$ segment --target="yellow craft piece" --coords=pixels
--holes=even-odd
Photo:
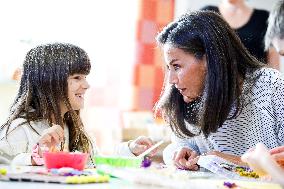
[[[102,183],[109,182],[110,177],[107,175],[92,175],[90,176],[68,176],[66,179],[66,183],[71,184],[77,184],[94,183]]]
[[[0,168],[0,175],[6,175],[7,174],[7,170],[4,168]]]

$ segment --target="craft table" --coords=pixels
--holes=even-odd
[[[108,183],[104,183],[84,184],[78,184],[74,185],[64,184],[41,183],[25,182],[6,182],[0,181],[0,188],[3,189],[74,189],[113,189],[134,189],[132,188],[139,189],[156,189],[161,187],[150,187],[146,185],[141,185],[129,183],[126,182],[118,179],[110,179],[112,180]]]
[[[116,178],[111,178],[109,183],[103,183],[81,184],[67,184],[45,183],[29,182],[7,181],[0,181],[0,189],[59,189],[70,189],[74,188],[79,189],[109,189],[149,189],[166,188],[168,187],[154,186],[134,183],[123,180]],[[224,181],[236,182],[236,183],[241,185],[245,183],[245,189],[263,189],[267,188],[274,189],[281,189],[280,185],[267,183],[252,182],[248,184],[242,181],[231,181],[227,179],[222,179],[215,176],[211,178],[201,178],[190,179],[186,182],[186,188],[196,189],[194,188],[203,189],[219,189],[225,188],[223,185]],[[17,167],[23,171],[34,170],[42,167],[23,166],[25,167]],[[6,167],[2,165],[0,165],[0,169],[1,168]],[[172,184],[172,188],[177,188]],[[9,171],[11,168],[6,166]],[[167,182],[166,180],[159,182]]]

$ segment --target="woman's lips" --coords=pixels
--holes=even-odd
[[[186,89],[184,88],[180,88],[178,89],[181,94],[183,94]]]

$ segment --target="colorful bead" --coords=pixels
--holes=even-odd
[[[145,157],[143,161],[142,162],[141,167],[148,168],[146,167],[150,167],[152,162],[151,161],[148,157]]]
[[[100,183],[109,182],[110,178],[108,175],[94,175],[92,176],[68,176],[66,179],[66,183],[71,184],[77,184],[94,183]]]
[[[7,170],[4,168],[0,168],[0,175],[6,175],[7,174]]]
[[[238,186],[234,183],[226,182],[224,182],[224,186],[228,188],[233,188]]]
[[[244,167],[236,167],[235,171],[241,176],[243,176],[253,178],[259,178],[259,174],[258,176],[257,173],[253,172],[250,168]]]

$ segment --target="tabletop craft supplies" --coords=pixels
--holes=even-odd
[[[84,169],[89,156],[87,153],[73,152],[49,151],[45,151],[43,155],[44,164],[46,168],[34,171],[10,172],[5,169],[0,169],[0,180],[5,181],[14,181],[37,182],[53,183],[66,184],[74,184],[97,183],[102,183],[109,182],[111,174],[106,174],[103,172],[96,169]],[[151,164],[151,160],[146,156],[164,142],[160,141],[144,152],[144,153],[137,157],[100,156],[95,156],[93,160],[98,166],[107,164],[116,167],[134,167],[138,168],[143,167],[149,167]]]
[[[201,167],[201,171],[191,171],[178,169],[174,166],[167,166],[153,163],[147,167],[143,166],[142,159],[125,157],[105,156],[97,156],[94,160],[97,166],[97,170],[102,173],[110,175],[112,177],[116,177],[133,183],[176,188],[208,188],[208,186],[216,186],[216,188],[224,188],[253,189],[257,188],[262,189],[266,188],[279,189],[282,187],[277,184],[266,182],[262,182],[254,172],[248,168],[235,165],[223,159],[216,156],[205,156],[198,162]]]
[[[10,171],[12,172],[10,172],[6,170],[5,174],[0,175],[0,180],[5,181],[15,181],[22,182],[20,181],[29,182],[49,183],[68,184],[76,184],[97,183],[104,183],[109,182],[109,175],[106,175],[98,174],[95,169],[93,169],[81,171],[71,168],[50,169],[48,170],[44,168],[35,170],[31,169],[30,171],[23,170],[23,173],[20,169],[16,172]]]
[[[198,161],[198,165],[216,174],[221,177],[226,178],[232,179],[247,180],[255,180],[259,178],[259,175],[258,175],[252,170],[248,167],[243,166],[239,166],[220,157],[213,155],[207,155],[205,156],[200,156]]]
[[[45,167],[37,166],[15,166],[11,165],[12,168],[8,169],[5,174],[0,175],[0,180],[4,181],[33,182],[51,183],[66,184],[74,184],[97,183],[102,183],[109,182],[109,176],[107,175],[98,174],[95,169],[91,170],[84,169],[89,156],[87,153],[75,152],[57,152],[49,151],[43,153],[43,158]]]

